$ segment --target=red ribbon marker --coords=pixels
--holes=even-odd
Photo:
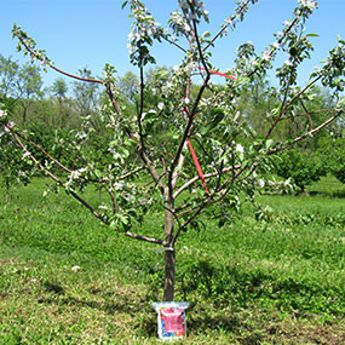
[[[186,142],[188,146],[193,160],[199,177],[201,181],[207,195],[210,195],[209,190],[208,190],[205,177],[203,173],[200,165],[196,154],[192,145],[189,139],[187,139]]]
[[[229,79],[236,81],[238,79],[235,76],[220,72],[215,70],[210,69],[207,71],[211,74],[221,76],[226,78]],[[199,69],[200,70],[205,71],[207,70],[203,67],[199,66],[195,67]]]
[[[210,194],[208,189],[207,186],[205,177],[203,173],[196,154],[192,145],[192,144],[188,138],[186,142],[193,160],[199,177],[202,183],[203,188],[204,188],[207,195],[209,196]],[[221,76],[234,81],[238,79],[234,76],[224,73],[210,69],[207,71],[211,74]],[[203,67],[199,66],[195,67],[200,70],[204,71],[207,70]],[[186,113],[187,113],[187,109],[182,110]]]

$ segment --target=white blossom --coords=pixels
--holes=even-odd
[[[124,184],[119,182],[115,182],[113,186],[115,190],[122,190],[124,186]]]
[[[190,24],[184,23],[183,27],[185,32],[189,33],[190,31],[191,33],[191,27],[188,25]]]
[[[240,153],[241,154],[245,153],[244,152],[244,149],[242,145],[238,143],[237,145],[236,143],[236,149],[235,147],[236,152]]]
[[[302,6],[306,7],[307,8],[311,11],[315,9],[317,5],[316,1],[314,0],[299,0],[299,4]]]
[[[272,45],[275,49],[279,49],[280,48],[280,44],[278,42],[274,42]]]
[[[22,156],[22,160],[24,160],[32,155],[31,154],[29,151],[25,151],[23,155]]]
[[[84,168],[80,168],[82,169],[75,170],[71,172],[70,177],[69,175],[70,180],[74,180],[80,178],[81,174],[85,172],[87,170]]]
[[[230,16],[225,22],[226,25],[231,25],[233,22],[232,18]]]
[[[262,188],[264,188],[265,184],[265,181],[263,179],[259,179],[257,182],[259,187]]]
[[[257,60],[254,58],[250,60],[252,61],[250,62],[253,67],[256,67],[258,64]]]
[[[127,45],[127,49],[128,49],[130,54],[132,54],[134,52],[134,48],[133,44],[129,43]]]
[[[79,270],[80,272],[81,267],[77,265],[74,265],[71,269],[72,272],[77,273]]]
[[[86,139],[88,135],[85,131],[80,131],[82,132],[77,132],[76,134],[76,138],[80,140],[82,140]]]
[[[11,129],[15,126],[15,123],[12,121],[9,122],[5,125],[4,130],[6,133],[9,133]]]
[[[164,108],[164,103],[162,102],[160,102],[157,107],[158,107],[158,108],[161,112]]]
[[[5,118],[7,116],[7,112],[5,110],[1,110],[0,108],[0,119],[3,118]]]
[[[262,59],[265,61],[269,61],[271,58],[271,53],[268,51],[264,51],[264,53],[262,55]]]
[[[285,66],[292,67],[293,65],[293,64],[290,59],[287,59],[284,63]]]

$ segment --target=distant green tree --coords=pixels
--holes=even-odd
[[[137,75],[130,71],[129,71],[125,73],[125,74],[119,81],[119,89],[120,89],[123,96],[128,103],[135,103],[138,97],[137,97],[139,93],[139,80],[137,76]]]
[[[340,182],[345,183],[345,136],[331,137],[329,136],[322,139],[320,143],[320,146],[317,152],[320,158],[324,163],[327,167],[328,172],[334,175]]]
[[[276,106],[277,92],[276,88],[270,85],[266,77],[262,76],[258,76],[249,83],[243,86],[241,91],[239,107],[243,113],[243,115],[248,123],[258,136],[264,136],[270,125],[270,120],[269,115],[271,110]]]
[[[18,85],[19,64],[10,57],[5,57],[2,55],[0,55],[0,101],[5,104],[6,104],[7,108],[12,108],[13,104],[20,98],[21,94]]]
[[[59,78],[55,80],[51,88],[51,93],[55,96],[62,100],[65,98],[66,98],[68,90],[68,86],[64,78]]]
[[[35,100],[42,98],[44,94],[43,87],[43,82],[40,70],[40,68],[34,65],[30,64],[24,64],[20,69],[18,75],[18,89],[20,93],[21,97],[20,101],[20,105],[22,109],[22,122],[24,126],[27,122],[28,115],[31,107]]]
[[[321,158],[320,160],[320,156],[315,153],[311,152],[304,152],[298,149],[292,149],[281,154],[275,163],[277,175],[286,179],[291,179],[296,185],[299,189],[299,192],[304,193],[305,191],[305,187],[309,185],[314,182],[318,181],[321,177],[327,175],[327,166]]]
[[[77,107],[77,110],[81,116],[87,116],[93,114],[97,108],[98,103],[100,94],[99,89],[99,85],[94,83],[83,83],[76,81],[72,84],[74,84],[73,91]],[[79,76],[85,79],[92,79],[92,73],[86,66],[78,71]]]
[[[52,95],[56,98],[58,105],[58,109],[60,124],[60,126],[64,127],[68,125],[68,121],[69,109],[66,107],[67,99],[68,86],[64,78],[59,78],[54,81],[54,82],[50,90],[51,90]]]

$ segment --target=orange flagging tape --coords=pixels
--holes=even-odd
[[[203,173],[196,154],[192,145],[192,144],[188,138],[186,141],[197,171],[199,177],[202,183],[203,188],[204,188],[207,195],[210,195],[207,185],[205,177]],[[209,69],[209,73],[215,75],[221,76],[232,80],[236,80],[238,79],[234,76],[224,73]],[[204,67],[198,66],[196,67],[200,70],[201,70],[205,71],[206,69]]]
[[[210,195],[209,190],[208,190],[205,177],[203,173],[200,165],[196,154],[192,145],[189,139],[186,140],[186,141],[193,160],[199,177],[201,181],[207,195]]]
[[[216,75],[224,77],[228,79],[234,80],[238,80],[237,79],[235,76],[231,75],[221,72],[214,70],[210,69],[208,70],[210,74]],[[200,70],[201,70],[205,71],[206,69],[204,67],[198,66],[196,67]]]

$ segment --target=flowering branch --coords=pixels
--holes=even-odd
[[[234,14],[227,18],[219,31],[210,41],[203,49],[203,51],[204,51],[208,50],[210,46],[214,46],[214,45],[217,40],[225,35],[227,31],[230,26],[231,26],[233,30],[235,28],[238,21],[242,21],[245,13],[248,11],[250,2],[252,2],[253,5],[255,3],[259,0],[245,0],[240,3],[240,4],[236,9]]]

